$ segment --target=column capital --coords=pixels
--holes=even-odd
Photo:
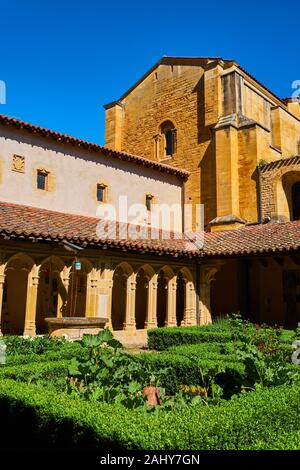
[[[217,262],[213,264],[203,264],[201,267],[202,278],[201,280],[202,284],[203,282],[209,284],[213,281],[215,280],[215,276],[218,271],[223,263],[221,262]]]
[[[134,280],[129,280],[129,286],[131,290],[136,290],[136,288],[137,282]]]
[[[34,287],[38,286],[40,277],[39,275],[33,275],[31,279],[32,285],[32,286],[36,286]]]

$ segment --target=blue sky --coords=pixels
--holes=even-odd
[[[229,2],[216,0],[212,2],[191,0],[164,2],[156,0],[147,1],[133,0],[107,2],[92,0],[38,0],[2,0],[0,4],[0,80],[5,81],[7,89],[6,105],[0,105],[0,113],[8,115],[102,144],[104,143],[104,113],[102,105],[116,99],[127,89],[163,55],[196,56],[218,56],[234,59],[281,97],[290,96],[293,91],[291,85],[294,80],[300,80],[299,53],[299,2],[288,0],[281,2],[267,0],[244,2],[233,0]]]

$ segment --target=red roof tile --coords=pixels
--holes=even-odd
[[[147,167],[165,173],[173,174],[179,178],[186,180],[190,174],[189,172],[172,166],[147,159],[146,158],[110,149],[106,147],[64,134],[48,129],[22,121],[18,119],[10,117],[0,114],[0,124],[27,131],[28,132],[38,134],[43,137],[52,139],[63,144],[69,144],[94,152],[101,153],[110,157],[116,158],[130,162],[138,165]]]
[[[180,256],[208,258],[215,258],[245,256],[255,254],[276,254],[300,251],[300,221],[281,223],[271,223],[260,225],[245,226],[237,229],[207,233],[204,236],[204,246],[202,250],[198,250],[193,242],[186,239],[175,239],[173,234],[173,239],[163,239],[163,234],[159,240],[147,239],[133,240],[126,238],[128,224],[109,222],[106,227],[111,238],[102,239],[96,234],[96,229],[99,219],[91,217],[62,213],[38,208],[4,202],[0,202],[0,234],[18,238],[36,238],[48,241],[58,241],[67,240],[75,243],[108,248]],[[114,239],[112,235],[116,229],[119,234],[119,239]]]
[[[295,222],[259,224],[257,225],[246,226],[232,230],[207,233],[205,234],[204,251],[204,257],[238,256],[242,255],[257,254],[261,253],[268,254],[300,250],[300,221],[293,221]]]
[[[173,233],[173,239],[163,239],[163,233],[160,233],[160,239],[141,239],[135,240],[126,238],[127,229],[134,226],[122,223],[117,223],[110,221],[106,225],[108,234],[107,238],[100,238],[97,234],[97,225],[101,219],[90,217],[63,213],[27,206],[3,202],[0,202],[0,234],[21,238],[34,238],[52,241],[58,241],[67,240],[79,244],[85,243],[96,246],[108,248],[120,248],[125,250],[129,250],[179,256],[187,256],[192,257],[198,254],[196,247],[192,242],[182,239],[175,239]],[[116,230],[119,235],[119,238],[112,237]]]

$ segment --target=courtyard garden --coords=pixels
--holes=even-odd
[[[156,328],[148,331],[148,350],[127,352],[106,328],[97,335],[85,335],[81,341],[69,342],[62,338],[39,337],[32,339],[10,336],[2,338],[7,347],[5,364],[0,365],[0,417],[7,427],[0,446],[4,449],[16,449],[113,450],[233,450],[300,449],[300,371],[293,342],[300,338],[300,328],[293,331],[254,325],[235,315],[215,321],[212,325],[197,327]]]

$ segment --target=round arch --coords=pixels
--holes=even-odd
[[[134,271],[133,267],[127,262],[125,261],[123,261],[116,265],[114,272],[115,274],[116,270],[121,269],[127,276],[131,275]]]
[[[171,157],[176,153],[177,143],[177,133],[176,126],[172,119],[167,119],[160,123],[159,128],[159,132],[160,140],[163,141],[163,144],[159,150],[159,155],[160,159]]]
[[[25,253],[21,252],[15,254],[8,259],[6,263],[6,270],[19,268],[27,270],[29,272],[35,264],[35,261],[30,256]]]
[[[196,309],[195,300],[195,289],[193,276],[191,272],[187,267],[182,267],[184,268],[179,269],[177,273],[176,300],[176,320],[177,326],[192,324],[196,322],[195,313],[195,307]]]
[[[56,267],[58,271],[62,271],[65,267],[66,266],[65,264],[60,257],[55,255],[51,255],[46,258],[41,262],[40,269],[41,270],[43,266],[50,263],[55,267]]]
[[[296,169],[289,168],[289,169],[279,174],[274,181],[275,207],[275,212],[279,218],[285,221],[291,220],[295,220],[300,214],[300,197],[298,201],[298,192],[297,196],[293,195],[293,189],[294,185],[300,182],[300,171]]]
[[[124,327],[126,316],[127,289],[128,285],[128,280],[130,277],[135,275],[134,271],[132,267],[129,263],[125,262],[121,262],[115,267],[113,275],[112,302],[112,312],[111,316],[112,322],[112,328],[115,330],[122,330]]]
[[[45,322],[45,318],[50,317],[60,317],[65,316],[66,312],[67,299],[68,295],[66,288],[62,280],[61,273],[66,268],[65,264],[59,256],[51,255],[44,259],[41,263],[39,273],[39,281],[37,299],[36,324],[36,331],[39,335],[47,332],[47,326]]]
[[[21,252],[13,255],[7,261],[5,269],[5,279],[3,287],[3,296],[1,322],[1,329],[4,334],[11,334],[22,335],[24,331],[27,296],[28,278],[30,272],[35,264],[34,260],[28,255],[25,253]]]
[[[69,269],[69,281],[67,301],[65,312],[67,316],[85,317],[90,313],[87,311],[88,299],[88,294],[90,287],[91,274],[94,268],[92,262],[86,258],[82,257],[77,257],[80,261],[81,265],[81,269],[75,269],[74,264],[75,259],[71,265]]]
[[[157,296],[157,326],[162,327],[166,325],[167,321],[168,295],[168,287],[169,283],[175,276],[174,272],[170,266],[164,265],[158,272]]]
[[[136,278],[136,287],[135,310],[135,320],[137,329],[144,329],[146,325],[148,316],[149,289],[149,284],[151,280],[155,275],[155,272],[151,265],[145,264],[138,268]]]

